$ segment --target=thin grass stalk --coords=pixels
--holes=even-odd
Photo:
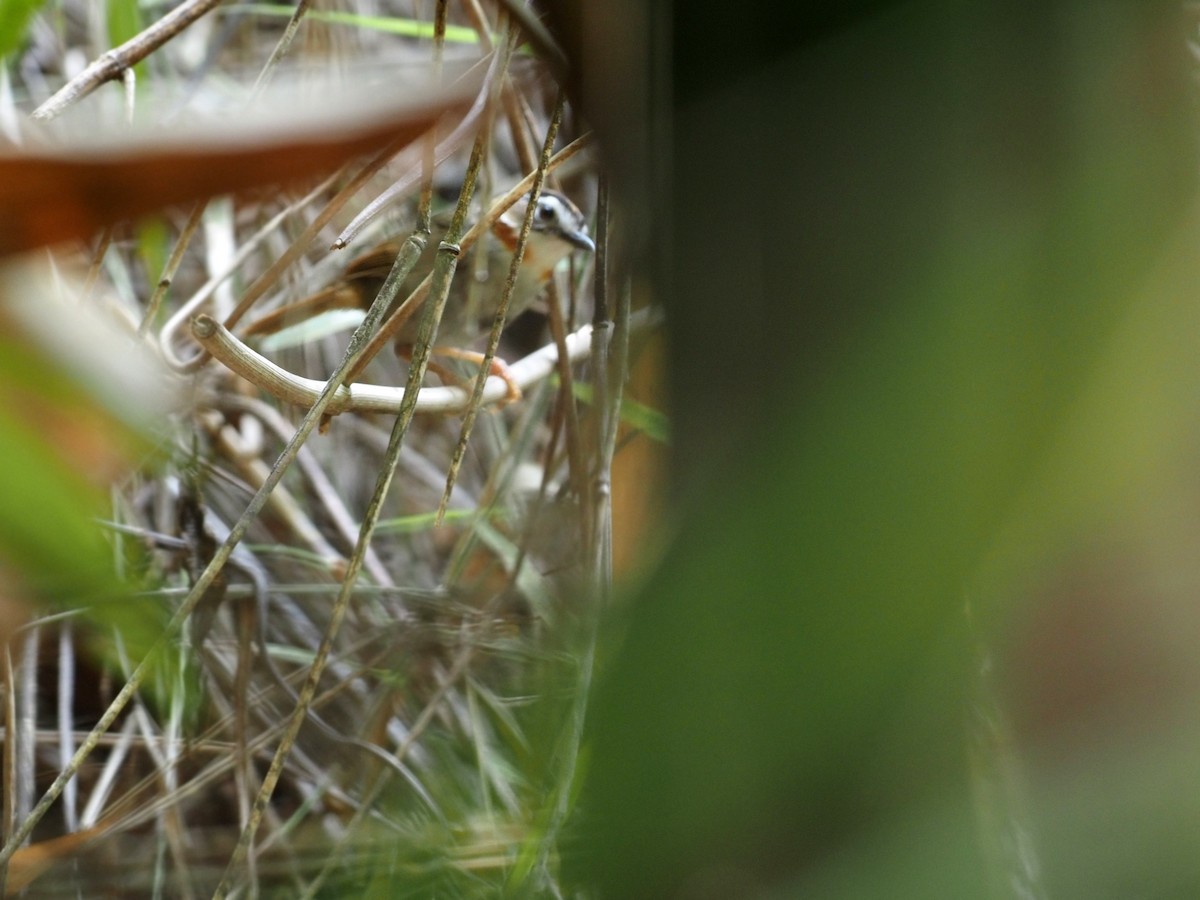
[[[283,522],[291,533],[323,561],[327,567],[334,567],[340,564],[343,555],[327,540],[322,532],[313,522],[291,490],[285,487],[278,487],[272,495],[270,502],[274,512]],[[248,457],[236,453],[236,430],[228,424],[216,423],[210,432],[218,448],[225,452],[241,475],[252,489],[263,483],[270,473],[270,467],[261,457]]]
[[[561,119],[565,100],[564,93],[560,90],[548,128],[538,166],[534,173],[529,202],[518,234],[515,248],[487,344],[460,431],[459,438],[452,456],[445,486],[435,518],[435,525],[440,526],[444,517],[458,472],[465,454],[470,435],[482,403],[483,392],[494,360],[521,264],[539,198]]]
[[[17,750],[16,797],[16,816],[21,818],[31,806],[35,780],[37,703],[38,699],[38,648],[42,626],[33,625],[26,629],[23,639],[17,678],[18,710],[15,739]]]
[[[357,536],[359,527],[326,474],[309,449],[305,446],[298,454],[297,463],[308,482],[311,493],[318,499],[327,517],[347,544],[352,546]],[[233,395],[221,399],[221,407],[253,415],[283,441],[287,442],[292,428],[277,409],[256,398]],[[373,548],[368,551],[365,567],[374,582],[382,587],[394,587],[394,581]]]
[[[297,0],[296,6],[280,38],[258,76],[251,92],[252,98],[258,95],[267,85],[281,59],[289,50],[303,18],[311,5],[311,0]]]
[[[169,797],[177,790],[178,784],[176,764],[178,737],[178,707],[181,697],[180,684],[172,684],[168,705],[167,728],[160,731],[140,698],[135,698],[132,718],[141,734],[142,743],[154,766],[153,779],[161,785],[162,796]],[[178,806],[165,804],[156,824],[156,836],[163,841],[176,867],[182,870],[187,862],[181,835],[183,829]],[[128,674],[130,664],[121,634],[118,630],[113,636],[121,669]],[[156,878],[161,874],[156,865]]]
[[[3,815],[3,837],[8,842],[16,827],[15,799],[17,778],[16,763],[16,712],[15,675],[12,657],[12,642],[8,642],[4,651],[5,676],[4,699],[5,734],[3,760],[4,766],[3,780],[4,788],[2,809]],[[7,895],[8,860],[2,860],[0,864],[0,896]]]
[[[472,743],[475,749],[475,764],[479,777],[479,792],[482,799],[484,816],[490,825],[495,825],[495,812],[492,801],[492,791],[489,786],[489,781],[486,776],[486,756],[488,749],[485,745],[478,700],[470,678],[466,682],[466,697],[470,719]]]
[[[630,295],[627,289],[620,296],[614,333],[614,371],[611,377],[597,375],[596,370],[607,369],[607,342],[599,342],[593,348],[593,374],[596,393],[596,408],[601,411],[596,466],[591,492],[595,499],[592,544],[584,545],[590,550],[588,580],[591,586],[592,603],[579,664],[579,676],[571,716],[559,758],[563,760],[563,771],[556,786],[554,802],[533,866],[523,874],[527,876],[546,871],[553,846],[568,816],[578,774],[579,756],[594,674],[601,608],[611,593],[611,466],[615,451],[620,407],[628,355]],[[596,287],[598,301],[593,323],[593,337],[605,331],[607,311],[608,190],[602,177],[598,199]],[[607,397],[598,393],[599,385],[610,384]],[[510,880],[510,885],[523,883],[519,878]]]
[[[136,69],[130,65],[121,74],[122,85],[124,92],[126,124],[133,124],[136,105]]]
[[[524,114],[525,105],[510,79],[505,87],[502,97],[505,113],[521,165],[523,171],[533,171],[539,164],[539,155]]]
[[[585,479],[588,468],[585,452],[583,434],[573,390],[574,378],[567,342],[566,324],[557,292],[552,283],[548,313],[548,323],[552,339],[557,349],[556,363],[561,401],[560,410],[562,415],[566,457],[568,462],[568,479],[580,500],[581,533],[585,538],[590,532],[589,520],[590,496],[586,489]]]
[[[57,716],[58,726],[58,745],[60,764],[66,765],[74,751],[73,714],[75,687],[75,664],[73,628],[70,621],[64,621],[59,629],[57,685],[58,691]],[[69,833],[78,830],[78,782],[72,779],[65,788],[63,798],[64,829]]]
[[[478,37],[480,45],[485,53],[490,52],[494,47],[486,15],[478,0],[463,0],[462,5],[463,10],[470,22]]]
[[[565,54],[531,8],[515,0],[499,0],[500,7],[514,19],[529,41],[537,50],[551,71],[558,84],[566,83],[569,65]]]
[[[597,451],[596,467],[589,488],[593,518],[588,524],[586,546],[595,550],[598,555],[592,561],[590,575],[600,597],[606,597],[610,587],[611,561],[607,554],[611,551],[611,522],[609,518],[611,495],[610,472],[616,437],[615,428],[619,418],[619,400],[624,379],[623,372],[618,371],[610,383],[609,358],[610,325],[608,264],[609,246],[609,196],[607,179],[602,174],[597,189],[597,243],[594,274],[594,297],[591,366],[596,447]]]
[[[435,138],[432,132],[424,143],[422,157],[421,186],[418,204],[418,229],[427,236],[431,234],[432,226],[433,177],[435,165]],[[434,83],[440,86],[443,78],[443,65],[448,6],[447,0],[437,0],[434,18],[434,31],[432,53],[432,63]]]
[[[206,201],[201,201],[194,204],[170,254],[148,303],[138,328],[138,337],[145,337],[151,324],[157,316],[193,236],[203,217]]]
[[[236,256],[236,214],[232,198],[225,196],[211,198],[206,208],[203,222],[204,242],[204,264],[207,272],[227,270]],[[227,281],[215,290],[212,307],[216,310],[227,310],[234,305],[235,285]]]
[[[331,611],[329,624],[300,693],[299,701],[291,716],[253,807],[250,824],[243,831],[214,895],[214,900],[225,897],[233,887],[262,817],[282,773],[283,766],[305,719],[338,632],[349,605],[349,600],[398,464],[401,444],[415,413],[417,388],[424,377],[433,338],[444,306],[459,254],[457,243],[462,234],[475,182],[487,142],[486,133],[481,130],[475,141],[457,206],[435,260],[432,305],[426,312],[410,370],[405,403],[393,428],[385,458],[363,521],[358,542],[349,560],[342,587]],[[368,322],[374,327],[385,307],[382,288],[365,321],[352,338],[356,359],[359,354],[357,344],[365,342]],[[350,351],[340,371],[349,369]],[[305,418],[306,423],[313,416],[313,408]],[[395,267],[387,280],[393,280]]]
[[[253,630],[258,624],[258,604],[252,599],[237,601],[237,616],[239,623],[233,698],[233,732],[237,762],[234,773],[238,812],[239,827],[245,827],[249,819],[251,804],[251,794],[258,790],[253,785],[252,759],[249,750],[248,730],[250,688],[252,640]]]
[[[81,816],[81,825],[86,828],[96,825],[101,819],[101,815],[132,746],[137,723],[131,716],[125,722],[121,730],[111,739],[112,748],[96,779]]]
[[[123,73],[205,14],[220,4],[221,0],[186,0],[150,26],[123,44],[104,53],[34,111],[32,115],[34,119],[48,119],[56,117],[70,105],[88,95],[103,83],[123,77]]]
[[[84,279],[80,292],[81,302],[89,299],[95,287],[106,254],[111,244],[113,235],[113,226],[109,225],[104,228],[101,234]]]

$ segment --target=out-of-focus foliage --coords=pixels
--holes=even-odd
[[[2,58],[21,44],[25,37],[27,25],[34,14],[44,4],[45,0],[4,0],[0,5],[0,58]]]
[[[1198,617],[1179,602],[1200,580],[1187,552],[1200,538],[1195,515],[1171,515],[1169,528],[1141,529],[1194,495],[1196,361],[1194,227],[1186,224],[1196,165],[1184,29],[1176,3],[1000,4],[901,3],[809,31],[799,10],[776,32],[763,4],[720,17],[690,6],[675,34],[685,34],[672,122],[671,256],[659,259],[672,313],[674,440],[685,487],[679,535],[662,566],[620,616],[597,704],[589,783],[583,799],[593,824],[580,850],[606,896],[970,897],[1014,888],[1065,896],[1190,895],[1200,871],[1185,845],[1200,804],[1176,762],[1169,766],[1127,727],[1102,726],[1109,693],[1089,694],[1098,677],[1144,699],[1131,718],[1157,730],[1178,719],[1181,707],[1137,686],[1148,659],[1152,681],[1195,696]],[[1057,581],[1069,560],[1089,571],[1118,554],[1143,576],[1077,641],[1088,603],[1060,623]],[[1136,822],[1135,853],[1085,851],[1094,821],[1122,821]],[[1071,734],[1081,716],[1105,750],[1079,743],[1051,769],[1034,766]],[[1134,648],[1126,620],[1143,604],[1175,628],[1144,627]],[[1070,717],[1054,707],[1056,674],[1071,677]],[[1183,750],[1200,724],[1189,713],[1169,744]],[[1177,240],[1172,267],[1151,273]]]
[[[159,366],[93,308],[80,306],[63,282],[35,264],[9,261],[0,273],[0,312],[4,323],[0,343],[0,558],[21,587],[26,602],[51,612],[78,611],[103,631],[119,625],[131,653],[145,654],[162,625],[162,609],[154,601],[134,599],[136,580],[122,582],[116,560],[122,553],[104,538],[95,520],[108,515],[107,484],[136,460],[150,453],[156,437],[152,427],[174,402],[171,381]]]

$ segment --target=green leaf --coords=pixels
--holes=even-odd
[[[34,14],[40,9],[46,0],[0,0],[0,57],[4,57],[22,44],[25,39],[27,27]]]
[[[141,18],[137,0],[107,0],[107,22],[109,39],[111,46],[117,46],[126,42],[141,30]]]
[[[623,423],[645,434],[658,442],[666,444],[670,443],[670,419],[665,413],[623,396],[620,409],[620,418]],[[591,403],[593,395],[592,385],[576,381],[573,386],[574,395],[582,402]]]
[[[168,253],[168,239],[164,218],[156,216],[140,221],[137,226],[136,232],[138,251],[148,282],[152,285],[159,279],[165,266]]]
[[[112,572],[111,553],[93,519],[103,510],[102,497],[70,469],[45,439],[7,410],[0,407],[0,557],[19,567],[23,581],[39,596],[53,601],[62,608],[78,607],[122,591]]]
[[[380,520],[376,528],[378,533],[417,533],[430,530],[435,526],[437,516],[436,512],[426,513]],[[446,510],[443,520],[446,524],[470,521],[476,514],[475,510],[452,510]],[[497,510],[494,515],[501,515]]]
[[[107,0],[107,21],[109,42],[112,47],[120,46],[138,34],[144,28],[138,0]],[[147,61],[143,60],[135,64],[134,71],[142,87],[150,71]]]
[[[433,39],[434,31],[432,22],[393,17],[369,16],[346,12],[313,10],[307,13],[306,18],[317,21],[368,29],[410,37]],[[290,17],[294,14],[294,7],[278,4],[252,4],[237,5],[236,10],[267,16]],[[446,28],[446,40],[453,43],[476,44],[479,38],[473,29],[451,25]]]
[[[46,437],[0,407],[0,563],[12,569],[30,596],[55,611],[78,611],[96,631],[99,652],[104,653],[112,631],[119,632],[127,648],[141,659],[156,639],[166,621],[165,608],[158,600],[138,593],[144,585],[124,581],[116,575],[113,550],[95,521],[106,509],[104,497],[72,470]]]

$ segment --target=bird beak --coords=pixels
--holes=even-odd
[[[566,241],[577,248],[591,252],[595,252],[595,243],[583,230],[565,232],[561,235]]]

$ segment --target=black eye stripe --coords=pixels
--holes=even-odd
[[[563,234],[586,233],[585,217],[574,204],[566,197],[551,191],[545,191],[538,199],[533,217],[532,226],[533,230],[540,233]],[[515,211],[509,218],[514,224],[526,214],[524,210]]]

